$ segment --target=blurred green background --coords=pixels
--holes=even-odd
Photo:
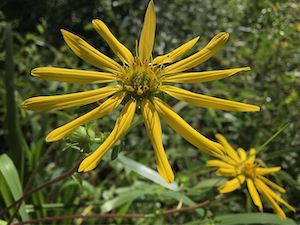
[[[290,0],[275,1],[267,0],[183,0],[169,1],[155,1],[157,17],[157,28],[154,55],[165,53],[199,35],[200,39],[194,50],[201,48],[217,33],[223,31],[230,33],[230,39],[218,54],[194,70],[198,71],[249,66],[253,69],[229,78],[204,84],[181,85],[189,90],[223,98],[255,104],[261,106],[261,112],[254,113],[227,112],[219,110],[208,110],[181,103],[165,96],[165,100],[188,122],[201,133],[213,139],[216,132],[222,133],[236,147],[259,147],[286,124],[286,128],[266,146],[265,151],[258,156],[269,166],[281,166],[283,170],[271,179],[287,189],[286,199],[296,208],[300,208],[300,162],[299,158],[300,142],[299,98],[300,82],[300,2]],[[64,43],[59,29],[63,28],[80,36],[110,57],[114,57],[111,50],[92,28],[91,22],[95,17],[103,20],[119,40],[134,52],[135,43],[138,39],[147,2],[134,0],[75,0],[32,1],[4,0],[0,3],[0,136],[0,153],[6,153],[14,163],[20,180],[19,196],[33,170],[43,157],[42,165],[35,175],[31,187],[37,186],[61,174],[75,163],[86,152],[94,150],[112,128],[118,112],[111,113],[107,117],[89,124],[77,134],[54,145],[45,143],[44,138],[51,130],[95,107],[91,105],[59,111],[38,113],[24,110],[17,106],[27,98],[32,96],[61,94],[91,89],[93,85],[77,85],[43,81],[30,76],[30,72],[34,67],[49,66],[70,68],[95,69],[76,57]],[[163,140],[168,157],[175,172],[177,185],[176,191],[169,190],[134,172],[131,163],[123,163],[129,158],[155,170],[154,154],[139,115],[135,118],[138,125],[114,148],[114,153],[121,152],[122,156],[114,161],[108,155],[93,172],[74,175],[31,196],[23,207],[24,215],[18,214],[18,219],[70,214],[111,212],[128,213],[152,213],[158,210],[174,208],[179,204],[189,205],[203,201],[217,195],[216,183],[221,181],[215,177],[213,171],[205,167],[205,162],[208,158],[173,132],[167,125],[163,123]],[[167,216],[159,216],[142,219],[115,219],[75,221],[65,220],[63,224],[93,224],[98,223],[127,224],[220,224],[218,216],[257,211],[247,196],[246,192],[241,189],[199,210]],[[0,210],[16,199],[5,176],[0,174],[1,193]],[[300,214],[287,213],[289,217],[299,221]],[[272,212],[269,205],[265,204],[265,212]],[[8,220],[11,212],[1,219]],[[245,223],[245,217],[240,224]]]

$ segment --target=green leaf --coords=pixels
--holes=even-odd
[[[20,135],[20,130],[18,122],[15,98],[14,70],[13,51],[13,34],[10,23],[7,23],[5,33],[6,44],[5,45],[5,68],[4,79],[5,87],[6,95],[5,93],[6,99],[6,111],[5,115],[7,130],[7,143],[9,147],[9,154],[15,163],[18,169],[23,169],[23,154]],[[21,175],[22,178],[22,172]]]
[[[7,225],[7,222],[3,220],[0,219],[0,225]]]
[[[155,171],[150,168],[131,159],[126,157],[123,155],[119,155],[117,159],[116,160],[121,163],[124,167],[131,170],[148,179],[154,182],[163,186],[168,189],[175,191],[179,190],[179,188],[176,182],[174,182],[170,184],[165,182],[159,174]]]
[[[131,200],[130,202],[129,202],[120,208],[118,211],[119,214],[126,214],[132,204]],[[124,219],[125,218],[116,218],[116,220],[117,224],[121,224]]]
[[[122,142],[120,145],[116,146],[112,149],[111,156],[111,160],[115,160],[117,158],[119,153],[121,152],[122,148]]]
[[[19,176],[15,166],[12,161],[6,154],[2,154],[0,157],[0,172],[4,179],[12,195],[14,200],[15,200],[19,199],[22,195],[22,189]],[[29,215],[27,213],[25,209],[25,205],[23,202],[19,210],[19,213],[23,221],[24,221],[29,219]]]
[[[221,178],[212,178],[208,179],[205,179],[201,181],[197,184],[191,188],[186,188],[186,191],[188,195],[199,196],[203,194],[205,194],[210,191],[213,191],[218,187],[224,184],[226,180],[227,179]]]
[[[131,190],[127,192],[123,193],[122,193],[117,197],[111,200],[105,202],[101,207],[101,212],[105,213],[112,210],[113,209],[125,204],[126,203],[131,202],[137,198],[148,193],[150,193],[153,191],[149,189],[150,190]]]
[[[201,181],[195,186],[194,187],[194,188],[201,189],[211,189],[212,187],[216,187],[220,186],[225,183],[226,179],[222,178],[208,178],[210,179],[206,179]]]
[[[277,215],[268,213],[244,213],[240,214],[232,214],[220,216],[216,217],[215,219],[219,224],[224,225],[238,225],[249,224],[253,224],[282,225],[297,225],[295,221],[291,219],[282,220],[281,221]]]
[[[13,202],[12,196],[10,190],[10,189],[7,184],[3,176],[2,177],[2,173],[0,173],[0,192],[4,201],[7,206],[12,204]],[[13,215],[13,209],[10,209],[9,211],[10,215]]]

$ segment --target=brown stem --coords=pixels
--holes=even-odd
[[[148,217],[155,216],[155,214],[126,214],[110,213],[107,213],[103,214],[90,214],[88,215],[76,214],[57,216],[42,218],[38,218],[26,221],[16,223],[13,225],[18,225],[31,224],[43,222],[56,221],[68,219],[79,219],[79,218],[83,219],[87,219],[108,218],[144,218]],[[223,195],[217,195],[216,197],[211,200],[205,200],[205,201],[195,205],[186,207],[172,209],[166,210],[156,213],[158,215],[168,215],[177,213],[190,211],[198,208],[203,207],[209,204],[213,201],[221,197]]]
[[[43,222],[56,221],[68,219],[76,219],[81,218],[86,219],[109,218],[143,218],[146,216],[143,214],[117,214],[112,213],[108,214],[92,214],[86,215],[78,214],[66,215],[49,217],[43,218],[39,218],[21,222],[16,223],[13,225],[20,225],[38,223]]]

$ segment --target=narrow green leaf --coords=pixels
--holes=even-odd
[[[10,189],[7,184],[3,176],[2,177],[2,173],[0,173],[0,192],[4,201],[4,202],[6,205],[7,206],[12,204],[13,203],[13,199],[11,194]],[[10,209],[9,211],[10,215],[13,215],[14,212],[13,209]]]
[[[260,146],[257,148],[255,149],[257,150],[256,154],[260,154],[259,153],[264,151],[266,150],[265,147],[274,139],[283,131],[288,127],[289,123],[288,123],[284,125],[275,133],[265,142]]]
[[[166,183],[158,173],[150,168],[133,160],[128,158],[123,155],[120,154],[116,160],[121,163],[124,167],[131,170],[148,179],[154,182],[163,186],[168,189],[175,191],[179,190],[179,188],[176,182],[174,182],[170,184]]]
[[[22,189],[19,176],[15,166],[13,162],[6,154],[2,154],[1,156],[0,154],[0,172],[9,188],[12,195],[14,199],[15,200],[19,199],[22,195]],[[25,209],[25,204],[23,203],[20,208],[19,213],[23,221],[29,219],[29,215],[27,213]]]
[[[20,172],[23,167],[23,154],[20,136],[19,133],[20,132],[18,123],[15,98],[14,74],[13,48],[13,38],[11,26],[8,22],[5,31],[5,67],[4,80],[6,95],[6,107],[5,120],[7,128],[7,143],[9,147],[9,154]],[[21,176],[22,178],[22,171]]]
[[[219,224],[226,225],[234,225],[253,224],[258,225],[256,224],[279,225],[297,225],[295,221],[291,219],[281,220],[279,218],[276,214],[264,213],[243,213],[241,214],[232,214],[220,216],[216,217],[215,219]]]
[[[136,191],[131,190],[130,192],[120,194],[120,195],[113,199],[105,202],[101,207],[101,212],[105,213],[112,210],[112,209],[120,207],[120,206],[132,201],[143,195],[147,194],[148,192],[149,191],[139,190],[134,190]]]
[[[111,156],[111,160],[115,160],[118,156],[121,151],[122,147],[121,145],[123,144],[121,142],[121,144],[117,146],[112,149]]]

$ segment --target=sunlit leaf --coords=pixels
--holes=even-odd
[[[167,188],[174,191],[177,191],[179,188],[176,182],[174,182],[170,184],[166,183],[158,173],[150,168],[144,165],[126,157],[123,155],[119,155],[117,159],[116,160],[120,162],[123,166],[127,168],[150,180]]]
[[[19,176],[15,166],[12,161],[6,154],[2,154],[1,156],[0,154],[0,172],[9,188],[14,200],[15,200],[19,199],[22,195],[22,187],[21,185]],[[22,219],[23,220],[27,220],[29,219],[29,215],[27,213],[25,208],[25,204],[23,203],[20,208],[19,213]]]

